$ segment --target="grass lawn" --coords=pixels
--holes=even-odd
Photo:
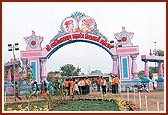
[[[91,101],[87,100],[87,101],[80,100],[76,101],[70,101],[66,104],[62,105],[57,108],[53,108],[55,112],[56,111],[119,111],[119,109],[117,103],[108,101],[93,101],[89,100]]]

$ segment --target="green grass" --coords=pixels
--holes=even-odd
[[[114,102],[108,101],[84,101],[81,100],[77,101],[69,101],[67,104],[60,106],[59,107],[54,109],[54,111],[119,111],[118,105]]]

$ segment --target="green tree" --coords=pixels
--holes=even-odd
[[[164,51],[159,49],[158,51],[157,49],[157,55],[160,56],[164,56]]]
[[[164,51],[159,49],[158,51],[157,49],[157,55],[160,56],[164,56]],[[163,64],[163,71],[164,69],[164,62]]]
[[[149,78],[152,79],[153,75],[153,73],[158,73],[158,67],[154,68],[156,67],[149,66]],[[144,71],[142,70],[140,71],[139,71],[138,75],[140,79],[143,79],[144,77]]]
[[[60,67],[61,75],[64,76],[78,76],[81,70],[81,68],[77,67],[77,68],[72,65],[73,64],[65,64],[64,66]]]
[[[158,67],[157,66],[155,67],[149,66],[149,76],[151,80],[153,77],[153,73],[158,73]]]
[[[74,75],[78,76],[81,71],[81,68],[77,67],[74,72]]]
[[[140,79],[143,79],[144,77],[144,71],[142,70],[140,71],[139,71],[138,75]]]
[[[19,76],[19,82],[22,83],[23,83],[24,80],[26,83],[30,83],[32,81],[29,81],[33,79],[32,70],[32,66],[27,65],[27,70],[26,68],[27,74],[27,76],[25,77],[23,77],[23,68],[20,66],[18,66],[18,70],[19,74],[18,72]]]
[[[7,67],[6,68],[4,64],[4,81],[7,81],[8,70]]]

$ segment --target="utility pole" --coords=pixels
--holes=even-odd
[[[155,57],[157,55],[156,44],[156,42],[154,42],[155,46],[154,53]],[[155,74],[156,72],[156,61],[155,63]]]
[[[155,43],[155,47],[154,52],[155,50],[154,55],[156,56],[157,55],[156,46],[156,42],[153,43]]]
[[[88,71],[87,69],[88,72],[88,76],[90,73],[90,65],[88,65]]]
[[[15,66],[16,62],[15,64],[16,60],[15,53],[14,51],[16,50],[20,50],[19,49],[18,45],[20,44],[16,43],[15,44],[11,45],[13,44],[8,44],[8,47],[11,48],[7,50],[10,51],[14,52],[13,53],[13,55],[14,61],[12,62],[14,67],[14,80],[13,78],[14,82],[14,98],[16,102],[15,88]]]

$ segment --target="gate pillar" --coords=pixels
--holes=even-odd
[[[41,82],[43,80],[47,81],[47,77],[46,68],[46,63],[47,59],[40,59],[41,65]]]

